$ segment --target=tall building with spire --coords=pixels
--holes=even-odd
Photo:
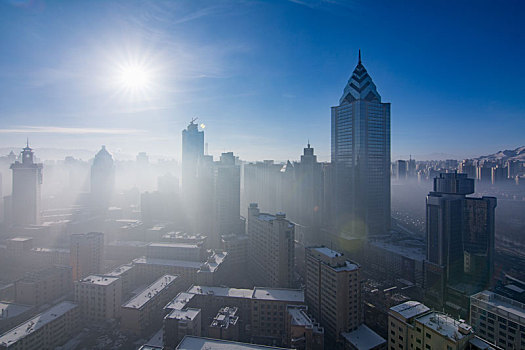
[[[41,187],[42,181],[42,171],[43,165],[40,163],[35,163],[33,151],[29,146],[28,140],[26,146],[22,151],[19,160],[14,162],[10,167],[13,173],[12,179],[11,214],[12,218],[5,218],[12,223],[19,226],[35,224],[39,224],[40,218]]]
[[[332,107],[331,118],[331,161],[335,168],[334,177],[334,194],[335,200],[334,225],[338,236],[342,238],[371,236],[383,234],[389,230],[391,217],[390,204],[390,103],[383,103],[374,83],[361,61],[361,54],[359,50],[359,60],[344,90],[338,106]]]
[[[204,132],[198,130],[198,124],[195,123],[196,118],[191,120],[189,125],[182,132],[182,189],[185,194],[194,194],[197,178],[199,161],[204,155]]]

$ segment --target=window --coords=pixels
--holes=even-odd
[[[431,339],[431,334],[427,333],[426,334],[426,338]]]

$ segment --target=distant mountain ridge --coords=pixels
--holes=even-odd
[[[500,160],[504,161],[511,160],[516,160],[525,161],[525,146],[520,146],[522,147],[519,147],[514,150],[508,150],[500,151],[496,153],[484,156],[481,156],[474,159],[481,161],[493,161]]]

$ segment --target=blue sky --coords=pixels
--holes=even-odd
[[[392,103],[392,159],[413,154],[420,157],[441,153],[462,157],[484,154],[525,145],[525,103],[523,83],[525,75],[525,26],[522,21],[525,5],[519,1],[361,1],[315,0],[277,1],[66,1],[13,0],[0,2],[0,147],[23,145],[27,135],[36,149],[54,147],[95,150],[104,143],[110,151],[134,154],[140,151],[180,158],[181,131],[194,115],[204,124],[210,154],[233,151],[244,159],[297,159],[308,138],[322,161],[330,157],[330,107],[337,104],[346,83],[357,62],[357,51],[361,47],[364,63],[385,102]],[[149,78],[147,86],[131,93],[117,83],[119,70],[125,64],[137,64],[147,70]]]

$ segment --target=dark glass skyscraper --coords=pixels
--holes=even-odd
[[[359,61],[345,88],[338,107],[332,107],[331,120],[331,160],[335,167],[334,182],[335,188],[334,195],[335,199],[334,218],[335,229],[340,237],[360,237],[384,234],[389,230],[391,214],[390,209],[390,103],[381,103],[381,97],[377,91],[376,87],[361,61],[361,56],[359,52]]]
[[[198,130],[198,125],[192,120],[186,129],[182,131],[182,190],[185,195],[195,195],[195,190],[198,165],[200,160],[204,154],[204,132]]]

